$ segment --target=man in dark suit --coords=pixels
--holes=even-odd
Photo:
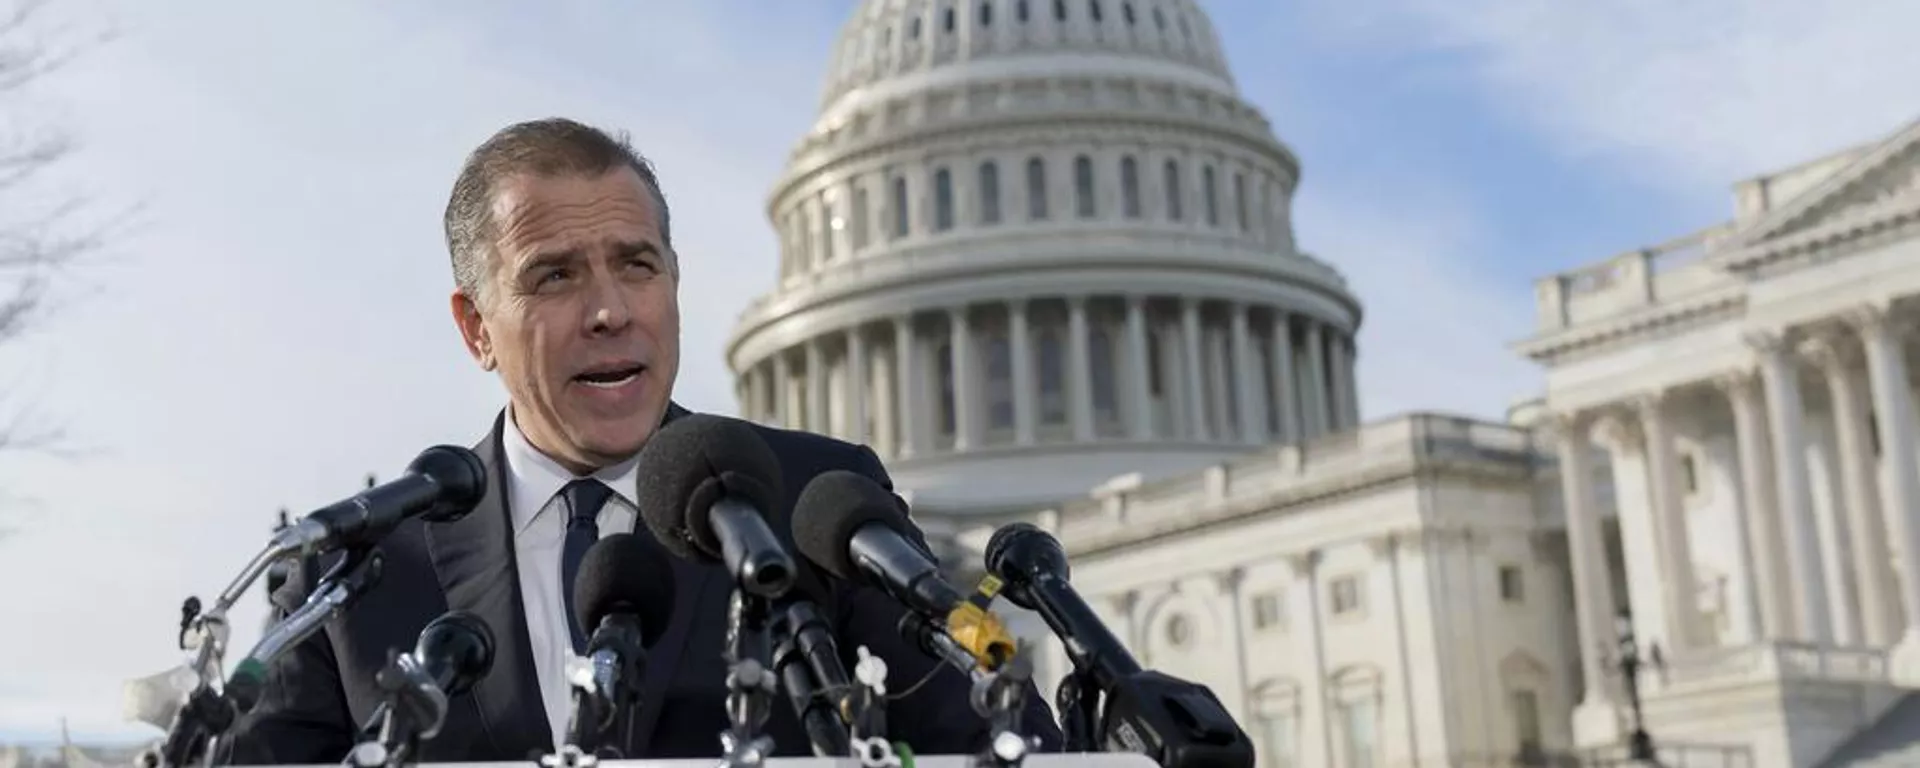
[[[621,141],[575,122],[555,119],[519,124],[497,133],[470,156],[454,188],[444,221],[456,280],[452,311],[469,351],[484,370],[498,371],[510,401],[476,450],[488,467],[491,487],[473,512],[453,523],[410,521],[383,541],[384,576],[351,612],[275,662],[264,698],[221,750],[235,763],[326,763],[339,761],[382,699],[374,681],[390,650],[410,648],[422,626],[448,610],[467,610],[486,620],[497,640],[492,671],[467,695],[455,698],[440,734],[424,745],[421,761],[517,760],[554,751],[564,739],[569,705],[564,663],[583,646],[583,631],[570,625],[571,577],[585,549],[599,536],[631,531],[651,542],[633,504],[638,451],[655,429],[686,412],[669,399],[679,363],[678,257],[672,246],[666,201],[651,167]],[[726,726],[723,650],[730,580],[722,567],[671,559],[677,592],[672,621],[649,655],[629,758],[717,757]],[[800,581],[830,621],[849,669],[857,647],[866,646],[889,666],[888,735],[923,754],[975,752],[985,746],[989,729],[968,703],[969,681],[900,637],[895,626],[905,609],[876,589],[827,581],[809,570]],[[800,490],[820,472],[846,468],[891,487],[887,473],[871,449],[808,433],[757,428],[781,461],[786,498],[769,516],[784,522]],[[783,699],[766,727],[781,754],[808,754],[808,740]],[[1025,722],[1049,750],[1059,749],[1060,735],[1043,698],[1031,689]],[[310,585],[295,577],[273,597],[284,611],[297,607]]]

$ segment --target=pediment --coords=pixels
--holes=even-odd
[[[1734,238],[1740,245],[1749,246],[1848,221],[1862,221],[1876,217],[1882,212],[1909,207],[1920,198],[1920,121],[1909,125],[1861,154],[1829,175],[1741,228]]]

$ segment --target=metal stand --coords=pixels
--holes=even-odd
[[[851,727],[850,740],[855,757],[864,768],[901,768],[902,762],[886,734],[885,706],[887,667],[883,659],[871,653],[867,647],[863,645],[856,648],[858,658],[854,670],[856,689],[850,700],[848,714]]]
[[[1063,734],[1064,752],[1079,753],[1099,751],[1096,744],[1096,735],[1098,731],[1100,690],[1088,672],[1077,670],[1063,677],[1056,693],[1056,702]]]
[[[427,699],[415,698],[416,675],[410,675],[406,659],[399,651],[389,651],[389,661],[375,677],[376,686],[384,693],[384,706],[374,714],[378,719],[367,724],[363,731],[368,736],[349,753],[343,764],[357,768],[392,767],[415,762],[421,740],[437,734],[439,722],[445,717],[446,701],[437,690],[429,690]]]
[[[1037,739],[1022,735],[1020,727],[1021,716],[1024,711],[1026,688],[1032,677],[1032,666],[1026,645],[1023,641],[1011,659],[993,672],[981,678],[972,689],[972,702],[976,711],[990,722],[991,736],[987,748],[977,755],[974,763],[977,768],[1019,768],[1028,754],[1038,747]]]
[[[723,749],[723,765],[733,768],[757,768],[763,764],[774,748],[771,738],[760,732],[770,714],[777,681],[770,667],[770,652],[768,636],[769,608],[766,599],[736,588],[731,598],[728,645],[729,664],[727,705],[731,726],[720,738]]]

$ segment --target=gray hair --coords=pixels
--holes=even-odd
[[[677,273],[677,259],[673,253],[668,206],[651,163],[632,149],[625,134],[615,135],[562,117],[516,123],[497,132],[468,156],[454,185],[444,216],[444,228],[456,287],[469,298],[478,301],[486,281],[489,255],[497,235],[491,213],[494,189],[502,179],[519,173],[539,176],[582,175],[598,176],[623,165],[632,169],[653,194],[669,268]]]

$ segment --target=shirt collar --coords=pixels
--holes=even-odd
[[[510,514],[515,536],[521,535],[539,518],[552,499],[566,485],[578,477],[532,445],[517,425],[512,408],[509,404],[502,437],[503,451],[509,477]],[[637,510],[636,493],[638,455],[593,472],[591,476],[607,484],[620,499]]]

